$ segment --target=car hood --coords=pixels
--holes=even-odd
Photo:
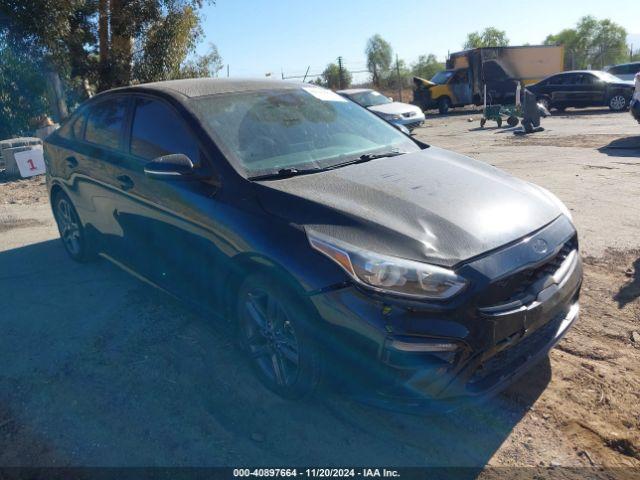
[[[374,112],[388,114],[392,114],[401,115],[404,113],[411,112],[422,113],[419,107],[405,103],[395,102],[390,103],[368,107],[368,109]]]
[[[532,184],[518,179],[484,163],[435,147],[430,147],[419,152],[352,165],[324,172],[281,179],[256,182],[259,201],[267,211],[291,223],[379,253],[447,266],[451,266],[519,239],[551,222],[561,214],[560,207],[548,193]]]

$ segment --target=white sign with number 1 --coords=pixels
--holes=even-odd
[[[20,173],[23,178],[37,175],[45,173],[45,166],[42,148],[38,146],[33,148],[33,149],[15,153],[14,157]]]

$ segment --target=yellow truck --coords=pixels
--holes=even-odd
[[[483,105],[485,98],[485,85],[487,104],[505,104],[514,103],[516,87],[519,83],[524,86],[534,83],[548,76],[563,70],[564,60],[564,51],[562,46],[538,46],[497,47],[472,49],[451,54],[446,63],[447,69],[438,73],[430,80],[414,76],[414,104],[425,110],[437,108],[441,114],[447,113],[450,108],[474,104]]]

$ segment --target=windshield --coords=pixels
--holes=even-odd
[[[420,149],[413,141],[380,118],[357,105],[330,91],[316,87],[297,88],[213,95],[192,100],[194,109],[218,144],[237,169],[249,177],[273,174],[283,169],[297,169],[326,168],[356,159],[365,154],[375,154],[390,151],[414,152]]]
[[[368,107],[385,104],[392,103],[390,99],[384,95],[376,91],[363,91],[365,92],[360,92],[348,94],[349,98],[350,98],[357,103],[365,107]]]
[[[452,77],[455,72],[453,71],[440,71],[432,77],[431,82],[435,83],[436,84],[445,84]]]
[[[594,71],[591,73],[593,73],[601,79],[610,82],[620,82],[620,78],[617,77],[608,72],[602,71]]]

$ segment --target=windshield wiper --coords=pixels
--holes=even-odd
[[[294,176],[320,172],[334,169],[349,165],[367,162],[372,160],[402,155],[408,152],[393,150],[391,151],[372,154],[364,154],[352,160],[337,164],[324,167],[318,167],[306,169],[286,168],[282,168],[276,172],[253,176],[248,178],[250,180],[263,180],[289,178]]]
[[[251,180],[260,180],[275,179],[286,178],[298,175],[302,175],[306,174],[313,173],[323,170],[324,169],[318,168],[303,169],[289,168],[282,168],[276,172],[253,176],[248,178]]]
[[[371,154],[363,154],[357,159],[350,163],[361,163],[377,159],[397,156],[402,155],[406,153],[401,151],[393,150],[393,151]]]
[[[354,159],[325,168],[330,169],[338,168],[350,165],[362,163],[377,159],[384,158],[392,157],[406,154],[407,152],[400,151],[396,150],[389,151],[380,153],[370,153],[361,155]]]

